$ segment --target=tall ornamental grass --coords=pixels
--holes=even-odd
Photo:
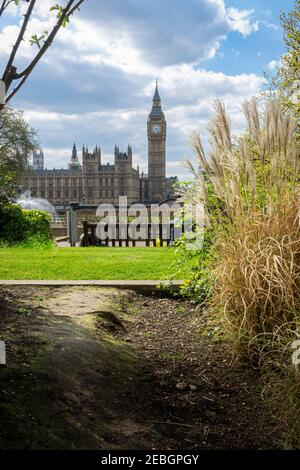
[[[300,335],[300,223],[299,146],[297,138],[297,124],[292,115],[283,111],[275,101],[269,100],[260,107],[256,98],[242,105],[248,128],[244,135],[233,137],[230,120],[221,101],[215,101],[215,113],[209,125],[211,147],[206,155],[199,135],[195,132],[191,139],[191,145],[197,160],[197,168],[190,162],[185,163],[195,174],[195,182],[192,189],[181,195],[186,202],[204,203],[206,210],[206,226],[214,234],[213,247],[215,255],[209,268],[213,274],[214,282],[211,305],[215,320],[232,343],[234,351],[261,367],[265,385],[264,394],[278,409],[289,430],[285,445],[300,446],[300,375],[297,364],[292,362],[292,344]]]

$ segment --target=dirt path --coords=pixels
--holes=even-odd
[[[178,449],[273,448],[277,446],[279,434],[275,420],[264,407],[261,401],[258,374],[241,365],[230,365],[229,349],[226,345],[215,342],[204,334],[205,326],[200,314],[188,302],[144,296],[128,291],[112,289],[76,288],[11,288],[0,292],[0,339],[7,342],[7,366],[0,366],[0,411],[1,415],[0,448],[41,449]]]

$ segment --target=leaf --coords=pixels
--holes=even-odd
[[[32,36],[31,37],[29,41],[30,43],[30,45],[37,45],[38,48],[41,49],[42,45],[45,41],[48,35],[48,31],[44,31],[44,33],[40,36],[38,37],[36,34]]]
[[[61,5],[57,4],[51,7],[50,6],[50,11],[57,11],[57,18],[59,19],[63,16],[64,12],[64,8]],[[69,17],[70,16],[66,15],[62,22],[62,27],[64,27],[65,28],[69,22]]]

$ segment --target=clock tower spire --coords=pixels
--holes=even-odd
[[[148,118],[147,126],[148,146],[148,165],[149,191],[150,201],[157,203],[165,199],[166,195],[166,122],[164,114],[161,107],[161,100],[158,89],[158,80],[156,80],[156,86],[154,95],[152,108]]]

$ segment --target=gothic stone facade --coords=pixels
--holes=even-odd
[[[139,168],[134,168],[132,162],[132,147],[128,146],[127,152],[122,153],[116,145],[114,155],[114,164],[103,164],[101,160],[101,150],[98,146],[91,152],[83,146],[82,153],[82,163],[80,163],[77,150],[74,144],[71,158],[67,169],[51,170],[44,169],[44,156],[42,151],[33,155],[33,166],[21,176],[20,185],[23,190],[30,189],[32,195],[36,197],[45,198],[57,207],[67,205],[71,202],[78,202],[87,205],[95,206],[101,203],[109,203],[118,204],[119,196],[127,195],[129,205],[136,202],[160,202],[172,196],[172,188],[177,179],[176,177],[166,178],[166,137],[167,127],[165,117],[162,111],[160,98],[157,85],[156,86],[152,108],[148,118],[147,126],[148,148],[148,175],[139,172]]]

